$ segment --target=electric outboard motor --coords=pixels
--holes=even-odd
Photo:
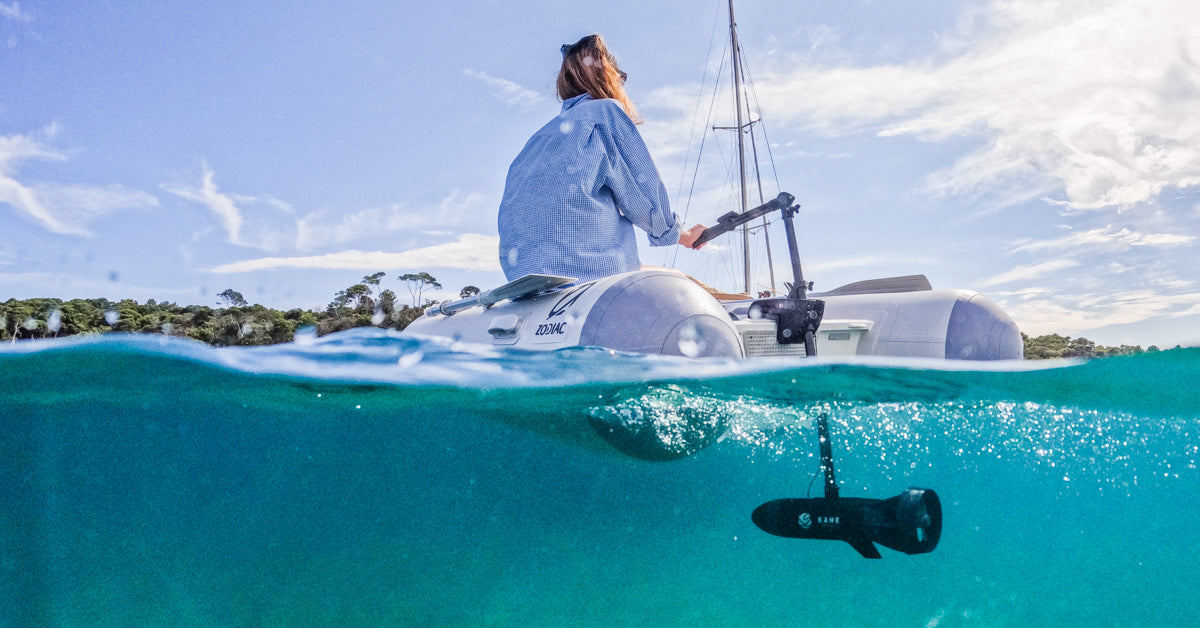
[[[785,498],[764,503],[754,510],[751,518],[758,528],[780,537],[846,541],[865,558],[881,559],[874,542],[910,555],[932,552],[939,542],[942,525],[942,512],[939,498],[932,489],[910,488],[898,496],[887,499],[841,498],[834,473],[827,415],[822,414],[817,419],[822,463],[825,474],[825,496],[821,498]]]
[[[910,555],[932,552],[940,538],[942,518],[940,502],[934,490],[910,488],[898,496],[883,500],[864,498],[798,498],[774,500],[761,505],[752,514],[753,523],[768,533],[783,537],[846,541],[864,557],[877,559],[881,557],[873,542]]]
[[[788,244],[793,276],[787,298],[766,299],[755,301],[750,307],[750,318],[768,318],[776,321],[776,341],[778,345],[804,344],[806,357],[816,356],[816,335],[824,313],[825,302],[807,298],[807,291],[810,286],[804,279],[800,261],[794,219],[800,205],[794,205],[795,196],[781,192],[777,197],[755,208],[740,212],[730,212],[718,218],[717,224],[704,230],[692,245],[696,248],[712,239],[775,211],[779,211],[782,216]]]

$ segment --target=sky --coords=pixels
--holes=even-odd
[[[611,0],[601,5],[550,1],[328,2],[52,2],[0,0],[0,298],[129,298],[215,306],[226,288],[273,309],[324,308],[338,291],[379,270],[388,273],[382,284],[407,299],[399,274],[429,272],[445,287],[434,298],[455,298],[463,286],[500,286],[496,217],[507,168],[530,135],[560,111],[553,87],[562,44],[601,32],[629,76],[627,88],[646,121],[641,127],[676,211],[686,223],[709,223],[735,207],[734,134],[711,127],[734,125],[728,61],[728,8],[725,0]],[[796,197],[804,275],[820,291],[862,279],[924,273],[935,288],[976,289],[1001,305],[1028,335],[1059,333],[1107,344],[1200,345],[1200,7],[1194,0],[870,1],[742,0],[735,7],[744,62],[765,199],[785,190]],[[740,239],[719,240],[699,251],[649,247],[642,237],[642,263],[673,266],[723,290],[740,290]],[[756,288],[769,284],[765,251],[756,238],[751,250]],[[779,283],[788,264],[781,227],[769,231]]]

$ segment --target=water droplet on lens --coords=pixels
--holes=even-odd
[[[417,350],[410,353],[406,353],[401,355],[398,361],[398,365],[402,368],[407,368],[412,367],[419,363],[423,358],[423,351]]]
[[[382,310],[377,308],[374,312],[371,319],[373,325],[377,326],[384,322],[386,316]]]
[[[50,331],[56,333],[61,329],[62,323],[62,318],[61,311],[56,309],[50,313],[47,319],[47,326]]]
[[[315,326],[306,326],[299,329],[294,333],[293,338],[294,343],[300,345],[310,345],[315,343],[317,339],[317,331]]]
[[[564,134],[570,134],[574,127],[574,122],[570,120],[566,120],[561,123],[559,127],[560,132]]]
[[[36,330],[38,326],[38,322],[36,318],[28,317],[24,322],[23,327],[27,330]]]
[[[518,260],[518,249],[515,247],[509,249],[507,253],[507,260],[509,265],[515,266]]]
[[[115,310],[110,309],[105,312],[104,317],[106,323],[111,326],[116,324],[119,320],[119,313]]]
[[[699,357],[706,347],[706,342],[703,336],[702,331],[695,323],[689,323],[680,329],[678,347],[681,353],[688,357]]]

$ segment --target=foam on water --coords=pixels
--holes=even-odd
[[[114,336],[4,345],[0,364],[0,625],[294,625],[298,624],[581,625],[1184,625],[1200,620],[1193,597],[1200,567],[1191,555],[1200,487],[1200,350],[1184,350],[1084,363],[966,364],[928,361],[712,360],[627,355],[592,349],[526,353],[359,330],[272,347],[214,349],[177,338]],[[941,541],[934,553],[912,557],[883,549],[884,561],[865,561],[845,544],[771,537],[752,525],[749,512],[766,500],[807,495],[818,468],[814,416],[829,413],[842,496],[891,496],[911,485],[937,489],[946,514]],[[647,462],[646,443],[672,461]]]

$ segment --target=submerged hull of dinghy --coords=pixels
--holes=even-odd
[[[486,307],[471,307],[450,315],[427,314],[410,325],[404,333],[457,338],[462,341],[537,350],[548,350],[574,346],[594,346],[623,351],[695,357],[804,355],[804,344],[778,344],[774,320],[754,318],[753,301],[720,303],[698,284],[680,273],[664,270],[642,270],[505,301]],[[895,282],[876,285],[866,281],[864,288],[811,295],[825,302],[825,313],[817,334],[817,354],[823,356],[865,355],[976,360],[1021,359],[1024,348],[1017,326],[994,302],[971,290],[928,290],[928,283],[897,288]]]

